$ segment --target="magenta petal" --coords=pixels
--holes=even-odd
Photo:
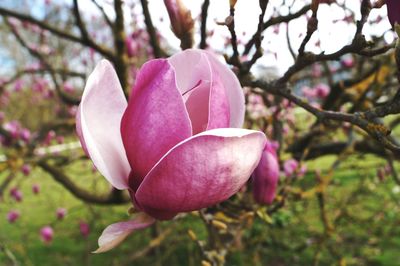
[[[212,77],[219,77],[222,83],[226,90],[226,94],[229,102],[230,110],[230,127],[242,127],[244,121],[245,107],[245,103],[243,91],[238,79],[232,71],[224,64],[217,59],[213,54],[209,52],[205,52],[206,55],[211,65],[212,73]]]
[[[168,58],[168,60],[175,70],[176,76],[176,80],[178,88],[186,101],[191,94],[187,92],[198,85],[199,81],[208,82],[212,82],[211,71],[211,67],[208,59],[205,54],[203,50],[188,49],[182,52],[178,53]]]
[[[172,66],[164,59],[157,59],[144,64],[139,73],[127,108],[123,116],[121,126],[121,134],[128,159],[134,173],[134,177],[138,179],[138,181],[133,182],[139,184],[141,180],[162,156],[176,144],[192,135],[191,123],[182,98],[176,86],[175,76],[175,72]]]
[[[269,150],[268,143],[265,148],[261,159],[259,163],[253,174],[253,194],[255,199],[258,203],[265,204],[271,204],[275,196],[279,178],[279,166],[276,155],[273,151]]]
[[[127,105],[122,89],[117,76],[111,64],[107,60],[102,60],[96,67],[92,74],[88,78],[81,101],[76,119],[78,135],[81,141],[82,146],[87,152],[96,167],[105,178],[115,187],[119,189],[123,189],[127,188],[127,181],[130,170],[129,164],[127,160],[120,133],[120,124],[123,113]]]
[[[201,81],[200,84],[193,89],[185,104],[188,113],[191,121],[193,134],[194,135],[201,132],[206,130],[209,118],[210,82],[205,82]]]
[[[386,0],[387,9],[388,15],[389,20],[393,28],[395,25],[395,23],[400,23],[400,1],[398,0]]]
[[[100,253],[108,251],[120,244],[124,239],[134,231],[145,228],[151,225],[155,222],[154,218],[144,213],[140,213],[134,220],[123,222],[115,223],[108,226],[102,233],[98,241],[99,248],[92,253]]]
[[[220,81],[219,77],[213,77],[213,83],[210,90],[209,105],[209,114],[208,121],[207,130],[218,128],[226,128],[230,127],[230,109],[228,99],[226,94],[226,90],[223,85]]]
[[[260,160],[266,139],[262,132],[244,129],[224,128],[202,132],[180,143],[168,152],[154,167],[144,179],[137,191],[135,196],[137,201],[146,212],[150,210],[153,217],[157,218],[157,211],[173,213],[191,211],[210,206],[225,200],[237,192],[246,182]]]

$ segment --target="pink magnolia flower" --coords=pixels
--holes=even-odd
[[[21,127],[20,123],[17,121],[13,120],[13,121],[8,122],[3,125],[3,128],[10,133],[12,139],[17,139],[19,138],[19,134]]]
[[[288,177],[292,176],[293,174],[297,169],[299,165],[298,161],[294,159],[289,159],[284,162],[283,167],[285,175]]]
[[[10,196],[17,202],[21,202],[23,198],[23,194],[22,194],[21,190],[20,190],[16,187],[15,187],[10,190]]]
[[[64,219],[65,215],[67,214],[67,210],[64,208],[58,208],[56,211],[56,216],[58,220],[60,220]]]
[[[243,125],[245,107],[243,91],[234,73],[210,53],[200,50],[188,49],[167,59],[155,59],[144,64],[139,72],[128,103],[125,98],[117,76],[111,64],[104,60],[99,63],[88,79],[77,115],[77,132],[83,148],[89,156],[100,173],[117,189],[128,189],[135,207],[142,212],[135,220],[113,224],[107,227],[100,238],[98,252],[104,252],[114,247],[133,231],[149,226],[157,219],[162,220],[171,219],[180,212],[188,212],[211,206],[227,199],[234,194],[245,184],[260,160],[267,139],[262,132],[237,128]]]
[[[10,210],[12,211],[8,212],[7,217],[7,219],[9,223],[14,223],[20,216],[20,212],[16,210]]]
[[[267,142],[264,149],[262,157],[259,164],[255,170],[253,174],[253,194],[254,198],[258,203],[263,204],[271,204],[274,200],[279,179],[279,165],[275,148],[275,144]]]
[[[302,94],[307,98],[309,99],[311,98],[315,98],[316,96],[316,91],[314,89],[307,86],[305,86],[300,90],[302,90]]]
[[[81,221],[79,224],[80,231],[81,235],[85,238],[87,238],[90,233],[90,228],[89,224],[85,223],[87,222]]]
[[[22,128],[20,132],[20,138],[27,143],[29,142],[31,138],[31,134],[30,130],[26,128]]]
[[[24,164],[21,168],[21,172],[24,174],[22,175],[29,176],[31,172],[31,166],[28,164]]]
[[[322,83],[320,84],[319,84],[314,87],[315,93],[317,97],[322,99],[326,98],[329,94],[330,90],[330,87],[327,85]]]
[[[32,187],[32,192],[35,194],[39,194],[40,190],[40,186],[37,184],[33,184]]]
[[[40,236],[42,241],[47,244],[52,242],[51,241],[53,240],[54,232],[51,226],[45,226],[41,228],[40,232]]]
[[[392,26],[393,27],[394,27],[396,23],[400,24],[400,1],[398,0],[386,0],[387,10],[389,20]]]

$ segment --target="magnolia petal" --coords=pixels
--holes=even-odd
[[[112,249],[118,245],[129,235],[134,231],[145,228],[151,225],[155,222],[155,219],[148,215],[144,213],[140,213],[135,219],[129,221],[116,223],[110,225],[106,227],[106,228],[102,233],[98,241],[99,248],[92,253],[102,253],[108,251]]]
[[[137,191],[135,197],[139,204],[146,212],[151,211],[151,215],[158,219],[157,210],[173,213],[192,211],[213,205],[227,199],[238,191],[244,185],[259,162],[265,144],[266,138],[262,132],[244,129],[224,128],[202,132],[180,143],[172,149],[158,162],[144,179]]]
[[[193,135],[201,132],[206,130],[209,118],[209,112],[210,90],[210,82],[205,82],[201,81],[198,86],[195,87],[186,101],[185,105],[191,121]]]
[[[275,196],[279,178],[279,166],[276,155],[273,151],[271,151],[267,144],[263,152],[262,157],[258,165],[253,174],[253,195],[255,199],[258,203],[265,204],[271,204]]]
[[[111,64],[107,60],[102,60],[89,77],[86,84],[76,118],[77,124],[77,132],[82,145],[98,170],[113,186],[119,189],[123,189],[127,188],[127,181],[130,170],[129,164],[127,160],[120,133],[120,122],[127,103],[117,76]]]
[[[218,77],[213,77],[213,81],[212,85],[210,89],[209,104],[208,119],[207,130],[218,128],[228,128],[230,125],[230,109],[228,100],[225,89],[223,85]]]
[[[191,93],[188,91],[197,86],[200,81],[205,82],[212,82],[211,71],[211,67],[209,62],[203,50],[187,49],[168,58],[168,60],[175,70],[176,76],[176,80],[178,88],[185,101],[187,100]]]
[[[389,20],[392,26],[393,27],[394,27],[396,23],[400,24],[400,1],[398,0],[386,0],[387,10]]]
[[[80,105],[77,110],[76,117],[76,132],[81,144],[81,146],[87,156],[89,157],[89,153],[84,139],[82,130],[81,125],[81,116]]]
[[[136,183],[140,184],[141,180],[163,155],[174,146],[181,141],[192,135],[191,123],[182,98],[179,91],[176,87],[175,74],[174,68],[164,59],[157,59],[150,61],[143,65],[138,74],[137,79],[130,98],[128,106],[123,116],[121,126],[121,135],[129,162],[137,179]]]
[[[229,102],[230,112],[230,127],[235,127],[239,128],[243,126],[245,111],[245,103],[244,94],[241,86],[235,74],[224,64],[217,59],[214,54],[209,52],[205,52],[206,55],[211,65],[212,73],[212,77],[218,76],[226,90],[226,94]]]

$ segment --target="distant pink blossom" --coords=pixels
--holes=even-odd
[[[22,194],[21,190],[20,190],[16,187],[15,187],[10,190],[10,196],[17,202],[21,202],[23,198],[23,194]]]
[[[295,172],[299,165],[298,161],[294,159],[288,159],[290,160],[286,160],[283,165],[284,172],[286,176],[287,177],[291,177]]]
[[[31,166],[28,164],[24,164],[21,168],[21,172],[26,176],[30,175],[31,171]]]
[[[53,239],[54,235],[54,232],[52,227],[50,226],[45,226],[40,229],[40,237],[43,242],[47,244],[51,243]]]
[[[323,99],[327,97],[329,95],[330,91],[330,87],[327,85],[322,83],[317,85],[314,88],[316,97]]]
[[[83,237],[86,238],[89,236],[90,232],[90,228],[89,224],[83,221],[82,220],[79,224],[80,232]]]
[[[32,192],[35,194],[39,194],[40,190],[40,188],[39,184],[33,184],[32,187]]]
[[[58,220],[60,220],[64,219],[64,218],[67,213],[67,209],[63,208],[58,208],[56,211],[56,216]]]
[[[27,143],[29,142],[31,138],[31,134],[30,130],[26,128],[23,128],[21,129],[19,134],[21,139]]]
[[[18,220],[20,216],[20,212],[17,210],[12,210],[7,213],[7,219],[9,223],[13,223],[17,221]]]

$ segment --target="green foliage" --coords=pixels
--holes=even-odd
[[[256,217],[251,228],[244,231],[243,237],[227,257],[227,265],[339,265],[398,265],[398,251],[400,247],[399,207],[400,195],[390,178],[380,182],[373,169],[384,163],[371,156],[352,157],[343,162],[335,172],[331,183],[327,189],[325,201],[327,217],[335,229],[327,234],[320,218],[320,210],[316,196],[290,200],[282,209],[271,215],[271,221]],[[131,265],[198,265],[201,258],[199,247],[190,238],[187,233],[189,229],[193,231],[199,240],[207,240],[207,234],[203,223],[195,215],[189,214],[181,217],[176,221],[158,223],[156,227],[143,230],[132,235],[119,247],[107,253],[96,255],[90,253],[97,248],[97,239],[103,229],[110,223],[128,219],[127,210],[129,206],[97,206],[87,205],[79,201],[44,173],[35,169],[32,175],[24,179],[20,185],[24,195],[24,202],[16,204],[5,194],[0,211],[0,241],[2,248],[9,252],[0,252],[0,265],[13,265],[9,255],[15,256],[16,261],[21,265]],[[109,189],[99,174],[91,174],[91,165],[86,162],[77,162],[68,169],[79,184],[100,192]],[[305,190],[312,188],[315,183],[314,169],[320,169],[323,175],[333,162],[335,157],[324,157],[310,164],[311,169],[306,176],[293,184]],[[39,237],[39,231],[42,226],[49,224],[54,227],[55,233],[53,242],[49,245],[42,243]],[[9,224],[5,218],[6,214],[10,209],[17,209],[22,212],[20,219],[14,224]],[[157,248],[146,250],[157,231],[161,234],[170,231]],[[80,235],[79,228],[79,221],[84,221],[90,224],[91,232],[87,239]],[[57,207],[64,207],[68,209],[68,213],[64,220],[58,221],[55,215]],[[35,195],[30,191],[33,183],[41,183],[41,194]]]

